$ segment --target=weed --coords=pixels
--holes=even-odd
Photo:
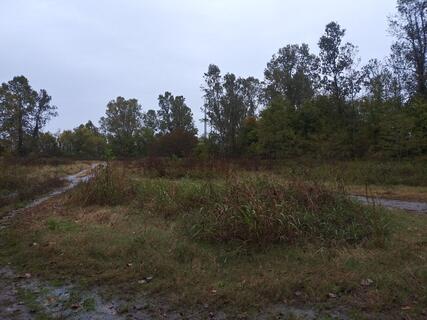
[[[115,206],[125,203],[130,200],[134,192],[133,185],[131,181],[124,172],[124,169],[114,166],[109,163],[105,167],[101,166],[95,169],[92,177],[88,181],[81,183],[78,187],[74,189],[69,198],[69,203],[81,206],[100,205],[106,205]]]
[[[268,243],[293,243],[311,241],[331,245],[342,243],[355,244],[362,243],[373,239],[383,243],[389,233],[389,225],[385,215],[380,210],[362,206],[352,202],[342,195],[336,194],[322,186],[299,182],[297,183],[285,184],[263,178],[235,179],[227,181],[220,202],[212,203],[193,212],[187,216],[187,228],[193,238],[218,242],[230,242],[234,241],[247,243],[264,245]]]

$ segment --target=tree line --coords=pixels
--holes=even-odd
[[[110,154],[120,157],[157,156],[236,156],[271,158],[306,156],[333,158],[373,157],[402,158],[427,154],[427,24],[426,20],[427,0],[397,0],[397,14],[390,18],[390,32],[395,38],[390,55],[383,60],[373,59],[361,67],[357,46],[346,41],[346,30],[334,21],[328,24],[318,42],[318,54],[311,52],[308,44],[294,44],[283,47],[268,62],[262,79],[239,77],[232,73],[223,74],[218,66],[212,64],[204,75],[203,92],[204,104],[202,108],[204,129],[198,138],[193,114],[184,97],[167,92],[158,97],[158,110],[143,111],[137,100],[119,97],[108,103],[105,116],[100,119],[98,128],[90,121],[74,129],[54,134],[42,131],[45,125],[57,113],[46,90],[34,91],[22,75],[0,86],[0,153],[55,155],[98,158]]]

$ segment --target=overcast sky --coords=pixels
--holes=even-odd
[[[169,90],[175,95],[184,95],[195,116],[198,127],[201,116],[200,108],[203,103],[200,87],[203,81],[203,74],[211,62],[217,64],[223,72],[232,72],[240,76],[255,76],[262,79],[265,65],[279,48],[292,43],[308,43],[313,51],[317,52],[317,42],[328,22],[336,21],[347,29],[347,39],[358,46],[363,62],[375,57],[382,58],[388,55],[392,39],[388,36],[387,17],[395,11],[395,0],[153,0],[0,0],[0,82],[8,81],[16,75],[26,75],[34,89],[46,88],[59,108],[59,117],[49,123],[48,130],[70,129],[90,119],[96,123],[104,113],[107,102],[120,95],[129,98],[137,98],[145,110],[157,107],[157,95]]]

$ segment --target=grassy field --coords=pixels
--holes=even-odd
[[[29,201],[52,190],[60,187],[64,185],[63,177],[76,173],[85,169],[89,168],[90,164],[86,162],[76,162],[61,160],[57,160],[35,161],[27,163],[22,163],[16,160],[10,160],[0,159],[0,215],[16,208],[22,207]]]
[[[220,164],[194,165],[175,160],[174,164],[133,162],[99,169],[94,179],[59,198],[51,200],[21,215],[15,225],[4,233],[0,249],[0,260],[3,264],[10,263],[19,269],[54,281],[72,279],[88,287],[101,287],[111,294],[147,295],[167,300],[171,305],[200,306],[206,305],[235,314],[256,312],[272,304],[283,303],[293,306],[313,305],[319,309],[342,308],[353,319],[375,318],[378,314],[393,319],[422,319],[427,311],[427,216],[388,211],[355,204],[345,197],[346,188],[343,180],[356,183],[366,178],[373,179],[372,172],[364,178],[353,172],[338,180],[323,167],[311,167],[305,174],[292,172],[290,167],[256,168],[240,165],[238,170]],[[426,173],[417,167],[410,167],[416,177],[408,178],[408,172],[390,165],[388,170],[396,170],[394,179],[387,177],[388,184],[375,188],[383,188],[408,183],[404,188],[425,188],[423,181],[418,175]],[[351,164],[357,169],[363,164]]]

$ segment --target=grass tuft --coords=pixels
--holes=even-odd
[[[249,178],[229,180],[225,183],[221,200],[204,206],[188,215],[187,228],[194,239],[218,242],[240,242],[263,245],[277,243],[286,243],[290,244],[308,242],[320,242],[327,245],[348,244],[358,244],[373,240],[379,243],[384,243],[390,231],[388,220],[381,210],[364,206],[354,203],[343,195],[335,193],[320,185],[297,182],[285,184],[270,180],[266,178]]]
[[[95,169],[91,178],[87,181],[82,183],[72,191],[67,202],[70,204],[81,206],[89,206],[93,205],[108,206],[114,206],[126,203],[131,200],[134,193],[133,183],[125,173],[123,168],[122,168],[108,164],[105,167],[101,166]]]

